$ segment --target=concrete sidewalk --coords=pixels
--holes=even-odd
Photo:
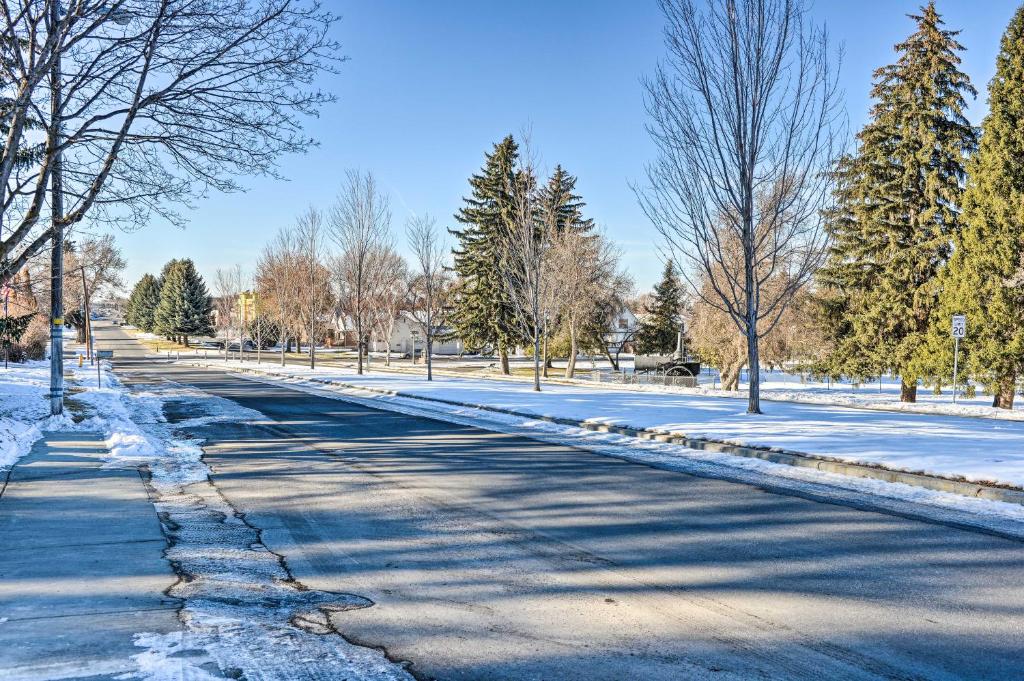
[[[107,679],[136,669],[130,658],[142,650],[134,645],[134,635],[143,632],[164,633],[181,629],[177,615],[178,601],[163,593],[177,579],[163,556],[166,541],[140,475],[135,469],[102,469],[105,448],[101,434],[53,431],[36,442],[31,452],[12,469],[0,499],[0,678],[7,680],[77,679]]]

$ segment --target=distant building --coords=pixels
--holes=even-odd
[[[425,350],[425,338],[422,330],[422,326],[406,313],[402,313],[396,321],[389,339],[384,339],[379,332],[371,335],[370,352],[386,352],[389,347],[392,353],[412,356],[414,351],[421,352]],[[461,339],[456,339],[441,341],[435,340],[432,347],[434,355],[458,355],[465,351]]]
[[[240,314],[241,324],[243,328],[247,328],[249,324],[255,317],[257,313],[256,307],[257,305],[257,294],[253,291],[246,290],[239,294],[238,303],[238,307]]]
[[[611,319],[611,327],[604,337],[610,351],[614,353],[619,352],[629,352],[633,350],[632,346],[639,327],[639,320],[629,307],[622,307]]]

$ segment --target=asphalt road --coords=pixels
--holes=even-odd
[[[699,478],[531,440],[365,407],[217,372],[128,359],[117,366],[129,382],[176,381],[261,411],[268,418],[259,424],[216,423],[198,429],[215,482],[227,500],[263,531],[264,544],[285,556],[296,578],[313,588],[359,594],[376,602],[373,607],[334,614],[334,626],[351,641],[383,648],[425,679],[502,679],[1001,679],[1024,678],[1024,547],[1022,543],[929,523],[776,494],[741,484]],[[132,347],[119,329],[100,329],[101,347],[114,347],[123,358]],[[171,420],[194,416],[196,407],[170,404]]]

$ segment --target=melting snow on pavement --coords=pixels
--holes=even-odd
[[[151,491],[170,545],[166,555],[180,578],[168,594],[183,601],[181,617],[186,630],[169,634],[142,634],[136,641],[145,650],[136,657],[140,678],[156,680],[231,678],[262,679],[412,679],[401,665],[389,662],[381,652],[347,643],[333,628],[328,617],[331,612],[373,605],[360,596],[307,589],[293,578],[284,560],[264,546],[259,532],[231,507],[210,481],[202,459],[201,440],[180,436],[185,431],[218,421],[244,422],[262,420],[260,413],[183,386],[165,382],[129,392],[120,389],[90,398],[107,419],[112,466],[144,466],[151,472]],[[171,424],[164,419],[164,404],[173,402],[198,415]]]

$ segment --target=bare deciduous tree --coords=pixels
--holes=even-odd
[[[91,328],[91,302],[104,293],[119,289],[122,285],[121,274],[127,265],[111,234],[100,236],[84,236],[64,252],[64,268],[63,293],[66,309],[71,310],[65,317],[77,328],[78,342],[86,343],[88,356],[92,357]],[[43,282],[50,282],[49,277],[44,277]]]
[[[821,263],[826,239],[821,213],[830,191],[829,167],[838,150],[840,105],[835,64],[831,61],[826,32],[809,24],[803,0],[709,0],[702,10],[691,0],[659,0],[667,22],[664,35],[669,57],[645,83],[650,132],[660,155],[647,169],[647,186],[637,191],[642,207],[661,234],[674,259],[693,266],[684,274],[701,301],[725,313],[744,337],[750,379],[748,413],[760,413],[758,341],[771,331],[791,300]],[[763,285],[781,272],[787,272],[787,285],[768,292]],[[740,267],[729,262],[738,247]],[[702,277],[711,286],[700,286]]]
[[[546,224],[540,216],[535,168],[528,146],[523,144],[522,165],[506,180],[511,207],[503,240],[498,249],[498,272],[507,294],[519,336],[531,342],[534,368],[533,385],[534,391],[540,391],[540,345],[544,321],[545,277],[548,272],[545,263],[550,246],[550,237],[554,230],[554,224]]]
[[[276,323],[279,336],[278,340],[281,350],[280,358],[281,366],[285,365],[286,353],[296,329],[301,327],[297,314],[296,302],[301,297],[301,266],[297,251],[294,230],[290,228],[282,228],[262,251],[256,265],[256,282],[257,294],[262,302],[263,309]]]
[[[332,304],[331,278],[330,273],[325,264],[325,242],[327,234],[322,213],[314,208],[310,208],[297,219],[294,239],[297,262],[296,272],[300,288],[300,293],[295,302],[302,331],[307,337],[310,369],[315,368],[317,342],[324,332],[325,317]]]
[[[224,333],[224,356],[225,360],[229,359],[228,349],[231,343],[231,330],[237,330],[239,341],[239,359],[242,360],[242,336],[241,311],[239,305],[239,297],[242,291],[243,279],[241,266],[237,264],[229,268],[224,269],[220,268],[216,269],[214,285],[217,295],[214,301],[214,306],[217,313],[217,325]],[[238,311],[236,328],[236,309]]]
[[[397,322],[407,302],[408,264],[392,247],[388,246],[378,250],[371,258],[378,260],[370,269],[377,277],[369,286],[371,303],[369,307],[372,328],[376,329],[386,345],[385,365],[390,367],[391,351],[390,340]]]
[[[304,151],[311,143],[301,130],[302,117],[313,114],[333,97],[311,86],[317,74],[338,64],[338,46],[328,35],[335,18],[316,3],[291,0],[9,0],[0,13],[0,69],[5,137],[0,145],[0,205],[4,229],[0,236],[0,274],[17,271],[50,240],[51,224],[69,226],[84,218],[143,226],[153,214],[179,221],[172,204],[202,195],[210,189],[237,190],[237,175],[274,174],[276,158],[283,153]],[[47,191],[52,181],[58,202],[48,202]]]
[[[603,305],[618,276],[618,254],[609,240],[600,234],[589,234],[571,230],[552,234],[549,260],[552,266],[548,268],[551,286],[559,292],[558,310],[561,323],[569,338],[569,354],[565,372],[565,378],[573,378],[582,335],[587,327],[604,322]]]
[[[342,252],[332,261],[333,273],[338,287],[339,305],[355,326],[357,339],[358,373],[363,374],[367,335],[372,329],[370,322],[375,286],[381,279],[380,268],[384,261],[376,255],[389,244],[391,214],[388,199],[379,190],[372,174],[351,170],[346,173],[346,180],[330,213],[330,235]]]
[[[408,244],[413,254],[414,271],[409,283],[409,313],[420,326],[424,334],[427,375],[427,380],[432,381],[432,363],[433,345],[436,335],[445,325],[445,315],[448,308],[448,296],[451,286],[451,279],[445,268],[445,259],[449,250],[443,241],[443,232],[437,229],[435,219],[428,215],[412,217],[406,224]]]

